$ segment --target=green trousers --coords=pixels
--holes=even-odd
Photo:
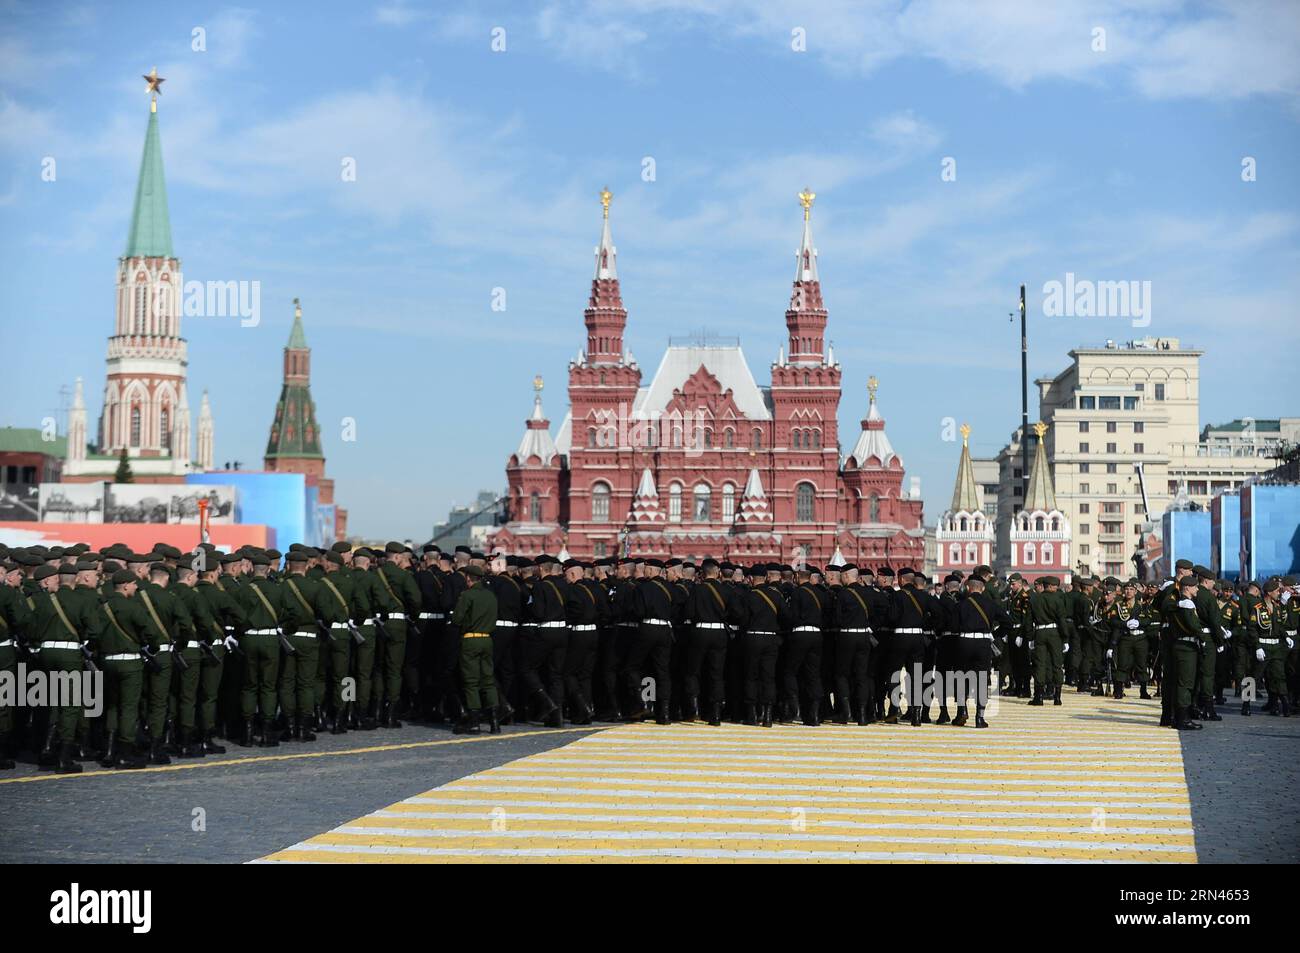
[[[373,692],[376,649],[377,641],[377,631],[373,623],[359,626],[365,641],[354,645],[353,653],[353,669],[355,681],[357,710],[364,712],[368,710]]]
[[[289,717],[306,717],[313,713],[316,698],[315,685],[317,674],[319,643],[317,634],[299,632],[286,635],[295,650],[293,654],[286,654],[281,662],[279,700],[282,711]]]
[[[1216,691],[1215,683],[1217,660],[1217,647],[1207,634],[1200,648],[1198,654],[1196,681],[1198,701],[1207,702],[1215,697]]]
[[[217,729],[217,708],[224,668],[224,662],[227,651],[223,646],[213,647],[213,656],[203,653],[199,668],[197,715],[197,726],[204,731]]]
[[[136,743],[141,693],[144,680],[144,663],[138,658],[131,660],[105,660],[100,664],[104,676],[105,703],[104,712],[105,739],[115,735],[120,743],[132,745]]]
[[[72,686],[72,678],[80,679],[83,668],[83,657],[78,649],[42,649],[39,654],[40,663],[49,676],[50,697],[46,699],[50,709],[51,723],[57,726],[58,736],[61,741],[69,744],[74,742],[78,720],[82,711],[82,705],[61,704],[55,705],[55,701],[69,701],[68,697],[57,697],[71,691],[80,692],[81,685]]]
[[[201,671],[201,650],[196,647],[188,647],[179,651],[188,667],[184,668],[178,665],[173,665],[173,673],[171,695],[169,702],[169,714],[173,722],[183,733],[183,738],[188,736],[194,729],[196,722],[196,712]]]
[[[255,635],[246,633],[239,642],[244,656],[244,676],[241,689],[241,714],[243,719],[251,720],[259,707],[267,724],[276,716],[276,685],[281,653],[278,637],[272,633]]]
[[[17,654],[13,645],[0,647],[0,672],[10,673],[10,677],[16,680],[16,674]],[[13,707],[0,700],[0,739],[12,734],[14,728]],[[4,753],[0,751],[0,757]]]
[[[473,711],[485,708],[495,708],[498,702],[493,663],[493,643],[490,637],[462,637],[460,641],[459,665],[462,684],[464,688],[466,708]]]
[[[1193,704],[1197,673],[1198,662],[1201,653],[1199,639],[1184,642],[1182,638],[1174,638],[1169,650],[1169,669],[1165,674],[1166,682],[1172,682],[1172,686],[1162,686],[1162,695],[1172,692],[1175,705],[1179,708],[1187,708]]]
[[[1033,657],[1035,683],[1046,693],[1051,687],[1062,685],[1064,680],[1063,653],[1063,642],[1059,631],[1055,628],[1033,630],[1035,644]]]
[[[322,658],[328,658],[328,673],[327,686],[328,696],[323,692],[318,696],[323,702],[326,697],[332,697],[335,715],[344,712],[344,679],[350,675],[350,663],[354,641],[349,630],[332,630],[332,636],[327,645],[328,651],[321,651]],[[353,697],[357,697],[354,690]]]
[[[146,723],[151,738],[160,740],[164,732],[170,697],[173,661],[171,652],[158,652],[156,657],[159,665],[159,672],[150,671],[146,665],[143,693]]]
[[[1269,694],[1271,705],[1275,693],[1279,696],[1286,694],[1286,673],[1285,668],[1289,650],[1284,639],[1279,639],[1277,645],[1261,645],[1265,652],[1265,659],[1261,665],[1263,682]]]
[[[407,625],[406,620],[384,619],[387,636],[382,638],[380,647],[381,657],[376,667],[376,679],[375,694],[384,701],[396,704],[400,696],[406,647]]]
[[[1118,682],[1133,682],[1145,686],[1148,679],[1148,639],[1145,633],[1127,632],[1120,636],[1114,655],[1115,677]]]

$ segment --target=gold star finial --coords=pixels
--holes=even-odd
[[[799,200],[804,212],[804,217],[806,222],[810,217],[810,210],[816,198],[816,194],[806,187],[798,195]]]
[[[603,211],[603,217],[608,219],[610,203],[612,198],[612,192],[606,187],[599,193]]]
[[[969,424],[964,423],[959,429],[963,439],[963,445],[964,447],[968,446],[968,440],[971,430]]]
[[[534,377],[533,385],[535,391],[540,394],[544,386],[544,382],[541,374]]]
[[[873,375],[868,379],[867,386],[871,402],[874,402],[879,383],[878,379]]]
[[[1041,421],[1035,424],[1034,427],[1035,432],[1040,440],[1041,441],[1048,429],[1048,425]]]
[[[158,76],[156,67],[153,67],[150,73],[142,76],[147,82],[146,92],[150,93],[152,97],[151,102],[151,112],[156,112],[156,107],[157,97],[161,92],[161,85],[166,79]]]

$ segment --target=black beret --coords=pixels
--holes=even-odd
[[[397,554],[405,552],[406,548],[401,542],[391,541],[385,545],[384,549],[385,553],[392,554]]]
[[[570,558],[562,563],[563,567],[566,571],[572,568],[582,568],[583,564],[579,560]]]
[[[876,575],[884,577],[894,577],[895,573],[889,566],[885,566],[876,571]]]
[[[324,558],[329,562],[336,565],[343,565],[344,563],[343,557],[339,552],[331,551],[326,553]]]
[[[305,551],[301,550],[289,552],[286,557],[286,563],[299,564],[309,562],[310,556]]]
[[[112,574],[111,581],[115,586],[129,583],[135,581],[137,576],[128,569],[119,569]]]
[[[70,563],[65,563],[57,567],[57,572],[62,575],[75,575],[77,571],[75,565]]]
[[[1216,578],[1215,573],[1210,569],[1206,567],[1197,565],[1194,569],[1195,575],[1202,579],[1207,579],[1212,580]]]
[[[469,546],[461,545],[456,546],[454,551],[458,554],[462,553],[468,555],[469,555],[473,552]]]
[[[279,561],[284,553],[274,548],[269,549],[265,550],[265,555],[268,560],[275,561]]]
[[[483,552],[475,550],[471,552],[471,558],[478,560],[486,560],[487,556]]]
[[[1175,563],[1175,569],[1183,569],[1192,570],[1194,569],[1194,565],[1191,560],[1185,559],[1178,559]]]
[[[50,576],[58,574],[59,570],[55,567],[46,565],[40,565],[32,575],[37,580],[42,580]]]
[[[330,547],[332,552],[340,554],[350,551],[351,545],[344,541],[337,541]]]
[[[271,564],[271,560],[268,556],[260,554],[253,554],[248,557],[252,565],[264,566],[268,566]]]

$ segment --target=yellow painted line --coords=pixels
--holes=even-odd
[[[310,751],[239,758],[186,759],[180,763],[131,771],[112,769],[91,770],[76,774],[44,773],[21,777],[0,779],[0,784],[10,784],[110,776],[128,777],[201,768],[237,767],[254,764],[410,750],[469,743],[486,742],[518,737],[606,730],[603,726],[579,726],[574,728],[548,729],[490,735],[466,736],[430,741],[389,744],[347,749]]]

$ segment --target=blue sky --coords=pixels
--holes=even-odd
[[[297,295],[302,300],[328,468],[357,534],[419,537],[456,502],[504,484],[504,462],[521,436],[535,373],[547,378],[546,409],[557,427],[564,413],[565,364],[583,344],[582,318],[600,226],[597,190],[609,185],[630,346],[649,377],[668,337],[703,329],[740,338],[760,384],[781,343],[800,223],[796,192],[806,184],[819,194],[813,220],[831,339],[843,368],[842,440],[851,444],[874,373],[892,441],[923,486],[929,521],[948,503],[959,450],[942,439],[944,417],[970,422],[975,453],[993,455],[1019,422],[1018,329],[1007,320],[1021,281],[1030,287],[1031,375],[1058,373],[1072,346],[1155,333],[1202,347],[1202,422],[1300,415],[1295,376],[1298,330],[1300,6],[1283,3],[775,3],[741,0],[633,0],[536,4],[278,3],[261,10],[202,4],[0,4],[0,327],[8,383],[0,425],[33,426],[58,403],[58,387],[83,376],[92,421],[100,405],[116,258],[123,248],[149,104],[140,75],[154,66],[167,78],[159,109],[175,247],[187,280],[260,281],[263,321],[254,329],[223,318],[189,318],[191,403],[211,391],[218,457],[259,467],[280,383],[280,357]],[[1041,286],[1068,273],[1096,280],[1152,281],[1152,325],[1139,332],[1124,318],[1044,317]],[[356,418],[356,442],[340,440],[343,417]],[[356,159],[356,182],[341,181],[342,158]],[[44,157],[57,159],[56,181],[41,180]],[[1242,158],[1255,159],[1257,180],[1242,182]],[[956,181],[940,179],[944,157],[956,159]],[[493,288],[506,289],[506,311],[491,310]],[[505,29],[505,52],[490,49],[496,27]],[[655,159],[655,181],[642,180],[643,158]],[[191,49],[194,28],[203,28],[206,51]]]

